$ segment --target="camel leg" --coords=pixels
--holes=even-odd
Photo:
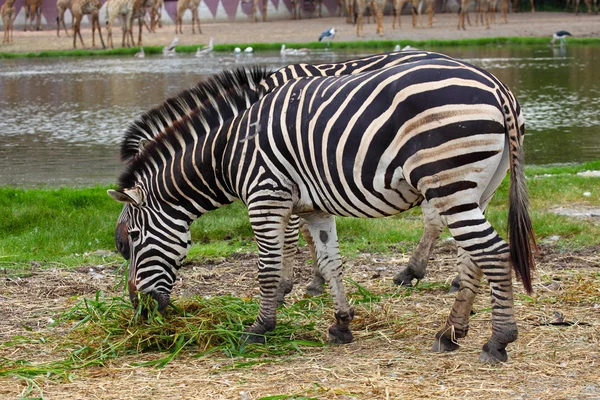
[[[200,27],[199,12],[197,7],[196,10],[194,12],[194,17],[195,17],[198,30],[199,34],[202,34],[201,25]]]
[[[95,23],[96,23],[100,39],[102,46],[103,49],[106,49],[106,46],[103,40],[101,29],[101,26],[99,21],[99,17],[97,14],[94,19]]]

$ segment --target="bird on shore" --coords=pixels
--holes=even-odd
[[[415,51],[419,49],[413,47],[409,45],[407,45],[401,49],[403,50],[401,51]]]
[[[179,40],[178,37],[175,37],[170,45],[168,46],[163,47],[162,51],[164,56],[174,56],[175,54],[175,49],[177,44]]]
[[[310,49],[306,48],[295,49],[291,48],[286,48],[286,44],[282,44],[282,49],[281,47],[280,53],[282,57],[288,56],[297,56],[306,55],[310,53]]]
[[[244,53],[248,54],[253,53],[253,49],[252,47],[248,47],[244,49]]]
[[[235,47],[233,52],[234,52],[235,55],[240,54],[242,52],[241,49],[242,48],[236,47]]]
[[[560,30],[562,31],[558,31],[553,34],[552,39],[550,43],[553,44],[558,40],[560,41],[561,45],[564,45],[566,40],[567,36],[572,36],[570,33],[564,30]]]
[[[134,57],[137,58],[144,58],[145,56],[144,50],[143,47],[141,47],[139,52],[135,53]]]
[[[294,55],[296,51],[295,49],[288,48],[287,49],[285,44],[282,44],[281,50],[280,51],[280,55],[283,56],[290,55]]]
[[[198,48],[196,53],[196,57],[201,57],[210,53],[213,51],[213,44],[214,42],[212,37],[211,37],[208,45],[201,48]]]
[[[401,48],[399,44],[395,46],[393,50],[393,52],[397,52],[401,51]]]
[[[330,41],[333,40],[336,34],[336,29],[333,27],[322,32],[318,40],[321,42],[321,41],[326,40],[329,48],[330,45]]]

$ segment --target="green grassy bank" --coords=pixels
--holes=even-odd
[[[34,262],[43,265],[77,266],[98,262],[100,256],[104,262],[121,262],[120,256],[106,252],[115,248],[113,240],[114,228],[121,206],[106,195],[106,187],[78,189],[21,189],[5,187],[0,189],[0,268],[17,269],[27,266]],[[600,206],[600,178],[578,176],[577,172],[588,170],[600,170],[600,160],[578,165],[527,168],[528,182],[534,228],[539,239],[555,235],[560,235],[559,244],[566,247],[576,247],[600,244],[600,227],[590,221],[559,216],[549,210],[558,207]],[[338,230],[342,252],[347,257],[358,252],[395,252],[410,251],[420,237],[422,230],[421,210],[417,209],[390,218],[369,220],[348,218],[338,218]],[[189,257],[225,256],[237,251],[254,250],[253,236],[244,205],[238,202],[205,215],[192,225],[193,246]],[[488,218],[501,234],[505,233],[508,204],[508,177],[500,187],[488,209]]]
[[[332,42],[331,48],[335,50],[367,50],[375,52],[391,51],[397,44],[404,46],[408,45],[421,49],[466,46],[484,46],[493,45],[512,46],[547,45],[550,40],[546,37],[497,37],[495,38],[474,38],[455,40],[423,40],[419,41],[409,40],[378,40],[362,41]],[[89,50],[82,49],[15,53],[0,52],[0,58],[50,57],[81,56],[113,56],[132,55],[140,50],[136,48],[124,48]],[[255,43],[253,44],[223,44],[214,46],[214,52],[233,52],[234,48],[239,47],[243,49],[249,46],[253,47],[255,52],[266,51],[279,51],[282,43]],[[600,45],[600,38],[593,38],[568,38],[569,45]],[[312,49],[326,49],[326,44],[319,42],[310,42],[306,43],[294,43],[294,47],[304,47]],[[177,53],[195,53],[198,47],[204,44],[194,45],[177,46]],[[144,46],[145,54],[162,54],[162,46]]]

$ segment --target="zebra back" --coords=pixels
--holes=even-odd
[[[290,80],[302,77],[317,76],[330,76],[353,75],[358,73],[377,70],[392,66],[425,60],[440,59],[451,59],[450,57],[439,53],[420,51],[407,51],[403,52],[396,52],[372,55],[360,58],[337,63],[311,64],[293,64],[282,68],[272,73],[265,81],[261,83],[265,90],[269,91],[282,84]]]

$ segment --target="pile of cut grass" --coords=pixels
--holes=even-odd
[[[113,361],[123,357],[150,353],[152,360],[132,363],[133,366],[146,366],[163,367],[184,352],[200,357],[216,352],[237,359],[230,367],[236,368],[274,361],[271,357],[280,357],[302,352],[304,348],[325,346],[326,322],[334,312],[330,295],[299,299],[290,305],[280,307],[278,311],[278,323],[274,331],[264,336],[265,345],[240,343],[240,338],[246,327],[250,326],[258,313],[259,305],[257,299],[241,298],[230,296],[211,296],[180,299],[171,303],[163,315],[157,312],[155,302],[146,297],[140,298],[142,307],[135,310],[125,296],[110,297],[99,291],[94,298],[82,298],[49,326],[63,332],[53,337],[15,337],[4,343],[2,347],[21,346],[38,346],[51,346],[66,355],[62,360],[43,362],[33,362],[25,360],[0,360],[0,376],[14,376],[29,382],[38,376],[55,379],[72,379],[75,371],[94,366],[107,366]],[[360,329],[365,327],[397,330],[393,320],[379,316],[371,311],[371,305],[380,301],[382,296],[374,294],[356,282],[349,280],[348,283],[357,289],[348,296],[364,316],[353,322],[354,329]],[[143,316],[141,309],[152,310]],[[393,292],[385,297],[397,296]]]

